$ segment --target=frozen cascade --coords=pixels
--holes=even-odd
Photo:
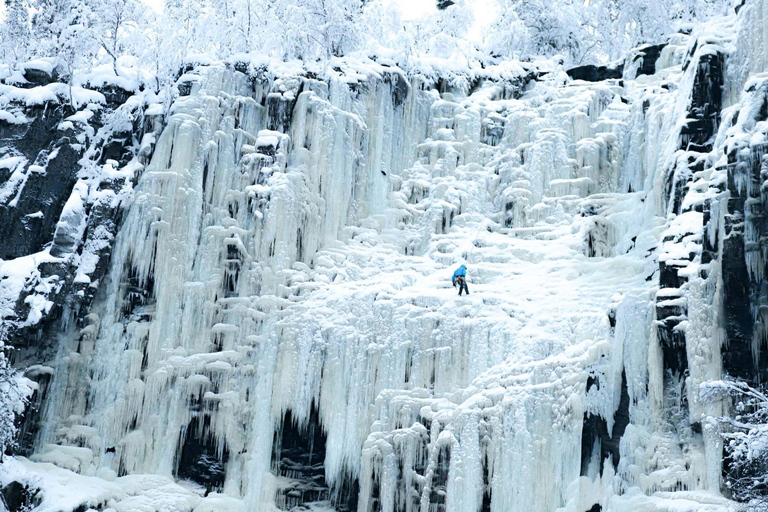
[[[33,455],[10,462],[32,475],[51,462],[82,485],[101,489],[68,508],[46,496],[41,510],[73,510],[80,502],[106,510],[134,510],[143,495],[148,510],[290,510],[297,507],[375,512],[459,512],[631,510],[734,510],[734,503],[720,496],[723,448],[716,427],[701,420],[728,412],[726,402],[700,400],[699,385],[728,373],[751,378],[751,360],[766,356],[763,330],[738,338],[753,300],[765,300],[758,284],[766,272],[761,226],[757,217],[768,132],[762,108],[768,96],[765,66],[743,41],[768,32],[744,12],[767,8],[764,0],[711,28],[717,40],[677,34],[657,54],[657,66],[635,65],[622,81],[610,79],[594,83],[568,79],[561,73],[483,78],[470,93],[372,63],[321,80],[287,74],[272,79],[250,76],[228,65],[197,66],[190,93],[179,98],[133,193],[114,246],[109,271],[83,324],[63,330]],[[471,295],[457,298],[449,277],[459,263],[467,262]],[[723,256],[729,243],[749,247],[740,268]],[[754,283],[750,296],[728,284],[743,274]],[[724,342],[732,343],[734,355],[720,355]]]

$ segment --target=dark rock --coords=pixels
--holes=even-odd
[[[758,347],[764,343],[764,333],[768,332],[768,319],[765,315],[768,304],[768,292],[765,281],[750,275],[747,258],[762,261],[755,253],[768,249],[766,218],[764,209],[768,199],[761,188],[762,178],[761,173],[763,156],[768,153],[768,147],[759,146],[746,153],[740,151],[731,157],[736,161],[727,167],[729,196],[722,247],[723,304],[727,342],[722,351],[723,367],[728,374],[755,384],[768,381],[768,355],[764,349],[755,354],[752,347],[756,340]]]
[[[438,10],[443,10],[455,4],[456,3],[452,0],[436,0],[436,5]]]
[[[314,408],[306,426],[298,426],[290,411],[285,414],[281,431],[275,434],[275,440],[273,450],[273,466],[277,475],[293,480],[292,484],[280,490],[276,503],[281,509],[288,510],[313,502],[326,501],[330,500],[330,490],[325,482],[325,472],[324,468],[326,436],[319,423],[317,412]]]
[[[675,375],[683,375],[688,369],[685,333],[675,328],[687,317],[687,307],[680,305],[666,305],[662,303],[670,297],[664,297],[656,304],[657,334],[663,355],[664,369]],[[680,288],[687,282],[687,278],[680,276],[679,272],[683,266],[670,264],[664,261],[659,261],[659,283],[661,288]]]
[[[701,263],[707,264],[718,258],[718,249],[720,244],[719,235],[719,231],[710,223],[712,219],[712,213],[713,203],[717,200],[709,199],[704,202],[703,214],[704,234],[702,238],[702,248]]]
[[[103,94],[107,103],[111,106],[118,106],[123,104],[135,93],[112,84],[93,88]]]
[[[682,376],[688,371],[688,364],[686,346],[686,340],[684,332],[676,329],[682,320],[680,316],[670,318],[659,319],[658,334],[663,356],[664,369],[677,376]],[[658,313],[659,308],[657,308],[657,314],[666,314],[664,312]]]
[[[308,503],[330,500],[330,490],[325,482],[325,471],[324,466],[325,456],[326,436],[320,425],[317,411],[313,408],[308,424],[300,427],[289,411],[285,414],[281,431],[276,432],[273,453],[273,466],[277,475],[293,480],[292,484],[281,489],[276,500],[278,507],[284,510],[290,510]]]
[[[37,499],[38,490],[30,487],[17,481],[13,481],[2,489],[0,493],[8,509],[8,512],[25,512],[30,511],[39,504],[40,499]]]
[[[38,252],[49,246],[53,256],[64,256],[81,251],[83,246],[88,245],[98,258],[94,270],[88,274],[93,284],[100,282],[106,274],[113,240],[120,222],[121,212],[108,196],[99,197],[67,222],[59,224],[65,204],[71,195],[82,165],[80,161],[86,147],[91,147],[95,156],[93,160],[98,166],[99,157],[120,155],[120,160],[126,162],[133,156],[139,136],[131,132],[115,134],[118,140],[114,140],[111,133],[101,133],[103,115],[109,114],[109,108],[95,114],[88,122],[88,130],[77,133],[78,128],[62,131],[57,129],[59,123],[74,112],[70,106],[53,102],[42,106],[20,107],[30,122],[22,125],[0,124],[0,152],[8,156],[23,156],[27,161],[45,168],[45,173],[31,172],[14,205],[0,205],[0,234],[6,242],[0,246],[0,258],[9,259]],[[75,260],[63,259],[59,262],[47,262],[39,265],[37,275],[27,283],[14,308],[15,318],[9,318],[3,323],[2,342],[14,349],[9,351],[12,364],[21,368],[44,363],[54,358],[60,336],[76,336],[75,332],[82,327],[98,288],[89,283],[73,283],[78,270]],[[39,384],[19,422],[19,434],[13,453],[29,455],[38,432],[51,374],[43,373],[29,377]],[[31,307],[25,300],[42,278],[52,285],[46,296],[54,305],[36,325],[25,325],[19,321],[27,318]],[[137,109],[133,125],[134,130],[160,131],[161,125],[155,118],[147,124]],[[119,193],[127,183],[122,178],[103,181],[98,188]],[[84,143],[73,138],[77,135],[87,136]],[[150,147],[146,157],[152,156]],[[8,179],[7,172],[0,179]]]
[[[17,438],[18,445],[14,451],[16,453],[25,456],[31,455],[36,436],[42,426],[43,398],[46,394],[52,375],[49,373],[35,373],[31,374],[28,372],[24,375],[38,385],[38,389],[33,392],[22,415],[17,418],[18,429]]]
[[[210,435],[210,416],[204,415],[201,425],[200,416],[194,416],[183,434],[184,438],[181,447],[177,474],[178,478],[190,480],[204,486],[209,492],[223,489],[226,472],[226,466],[229,454],[226,445],[219,450]]]
[[[293,98],[277,93],[273,93],[268,95],[266,99],[267,115],[268,116],[267,129],[284,133],[288,133],[290,128],[295,104],[298,94]]]
[[[446,508],[447,487],[450,462],[450,451],[447,445],[442,445],[438,455],[437,467],[433,477],[429,502],[430,502],[430,509],[439,512],[444,512]]]
[[[480,512],[491,512],[492,493],[491,488],[492,488],[489,467],[489,462],[486,456],[483,461],[483,495]]]
[[[331,505],[340,512],[347,512],[357,510],[359,489],[358,480],[347,474],[335,488],[331,488],[326,482],[325,477],[326,435],[320,423],[319,413],[313,404],[306,425],[300,425],[289,410],[285,413],[281,428],[275,434],[273,446],[272,463],[274,473],[292,481],[288,486],[281,488],[276,499],[277,506],[284,510],[292,510],[298,507],[304,507],[311,503],[323,502]]]
[[[113,160],[117,162],[120,167],[128,163],[133,156],[131,148],[133,142],[131,133],[126,134],[115,134],[110,141],[103,146],[99,160],[99,163],[103,165],[109,160]]]
[[[683,200],[690,187],[691,181],[696,172],[703,170],[706,161],[699,153],[709,153],[712,148],[712,140],[719,126],[722,103],[722,88],[724,81],[724,58],[721,52],[704,53],[696,64],[696,74],[685,126],[681,130],[679,149],[689,152],[687,160],[682,162],[678,160],[676,167],[667,170],[665,181],[665,193],[668,211],[677,214],[682,213]],[[666,372],[665,386],[685,376],[688,370],[688,365],[685,333],[677,328],[686,318],[688,309],[684,306],[657,304],[656,311],[658,336],[663,355],[664,368]],[[679,271],[686,263],[669,264],[661,260],[659,264],[659,280],[661,288],[679,288],[688,280],[679,275]],[[634,63],[641,55],[644,60],[638,74],[651,72],[648,62],[657,59],[664,45],[638,48],[638,55],[633,58]],[[701,248],[708,251],[706,258],[711,259],[716,250],[709,246]],[[690,253],[687,259],[692,261],[696,254]],[[664,240],[670,242],[680,241],[683,236],[678,236],[676,240]],[[707,206],[702,206],[699,211],[705,212]]]
[[[598,82],[610,79],[621,79],[623,74],[623,69],[619,66],[607,66],[586,65],[568,69],[566,72],[573,80],[581,80],[591,82]]]
[[[629,408],[629,399],[626,372],[622,370],[621,396],[618,408],[614,414],[614,422],[612,430],[608,432],[606,419],[600,416],[585,413],[583,421],[581,455],[581,476],[588,476],[588,469],[591,463],[596,444],[600,444],[599,457],[599,470],[602,475],[606,458],[611,458],[614,468],[618,468],[620,460],[620,441],[630,423]],[[591,378],[591,382],[587,382],[587,389],[592,385],[599,386],[599,380]]]
[[[184,77],[184,79],[180,79],[176,85],[180,97],[188,96],[191,94],[193,86],[195,85],[196,81],[194,77]]]
[[[645,75],[653,75],[656,71],[656,63],[662,51],[667,46],[667,42],[662,44],[652,45],[645,45],[635,49],[630,55],[627,62],[627,66],[636,66],[639,60],[641,62],[637,70],[636,76]]]
[[[59,217],[77,179],[77,162],[81,155],[79,150],[74,149],[72,145],[65,144],[57,148],[58,152],[54,158],[48,161],[43,173],[27,171],[28,177],[15,205],[0,205],[0,236],[6,241],[0,249],[0,258],[9,259],[41,251],[46,243],[51,240]],[[43,214],[38,217],[37,212]]]
[[[44,70],[35,68],[24,68],[23,75],[28,84],[20,84],[22,87],[27,88],[47,85],[59,81],[60,78],[55,69],[51,75]]]
[[[79,167],[77,163],[81,156],[81,149],[69,143],[67,139],[60,139],[56,128],[65,117],[73,113],[69,106],[52,106],[46,109],[38,108],[28,110],[26,114],[33,119],[30,123],[21,127],[6,127],[0,123],[0,145],[10,149],[7,154],[23,156],[27,161],[45,168],[44,173],[26,171],[29,176],[14,204],[0,204],[0,237],[4,242],[0,247],[0,259],[10,259],[40,251],[51,239],[62,209],[70,195],[77,178]],[[36,215],[40,211],[42,216]]]
[[[481,128],[481,142],[491,146],[497,146],[503,135],[505,127],[506,119],[501,116],[495,115],[490,115],[483,120]]]
[[[390,83],[392,92],[393,104],[396,107],[402,105],[406,100],[410,92],[411,88],[410,84],[404,75],[400,72],[392,71],[384,75],[384,80]]]
[[[611,228],[610,224],[602,217],[594,216],[591,221],[587,226],[585,230],[585,255],[589,257],[606,257],[610,256],[611,248],[609,241]]]
[[[717,131],[720,120],[720,112],[722,108],[722,90],[724,82],[724,55],[719,51],[702,55],[698,63],[688,115],[688,121],[681,131],[681,149],[709,153],[712,149],[712,139]]]

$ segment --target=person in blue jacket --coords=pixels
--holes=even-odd
[[[466,266],[462,264],[454,273],[452,279],[453,286],[456,287],[458,284],[459,290],[459,296],[461,296],[464,290],[468,296],[469,292],[466,282]]]

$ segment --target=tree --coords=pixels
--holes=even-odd
[[[484,42],[486,50],[493,57],[513,58],[519,57],[526,44],[527,33],[527,29],[514,8],[516,0],[499,0],[499,15],[490,26]]]
[[[80,0],[75,0],[70,3],[70,11],[59,14],[55,19],[56,23],[59,27],[55,50],[58,63],[63,72],[61,76],[66,79],[69,86],[70,104],[74,107],[74,99],[72,95],[72,88],[75,79],[76,69],[90,69],[93,64],[99,45],[98,40],[91,29],[91,12],[88,5]]]
[[[470,5],[466,0],[457,0],[450,5],[441,10],[435,18],[435,32],[430,40],[429,50],[433,55],[449,58],[458,53],[463,55],[468,48],[467,35],[474,22],[474,15]]]
[[[730,491],[734,499],[748,504],[747,510],[764,510],[768,503],[768,394],[741,381],[731,380],[708,382],[702,386],[701,397],[706,400],[716,400],[729,395],[733,403],[733,417],[727,416],[714,419],[719,425],[724,440],[725,484]]]
[[[494,55],[527,59],[539,56],[545,57],[559,55],[566,57],[573,62],[580,59],[583,46],[588,45],[589,34],[584,27],[588,20],[586,13],[589,6],[580,2],[576,5],[570,0],[499,0],[499,18],[491,27],[486,38],[487,49]]]
[[[32,49],[31,32],[29,21],[29,11],[26,0],[6,0],[6,18],[0,30],[0,47],[5,55],[9,58],[9,63],[15,68],[19,63],[28,59]]]
[[[554,9],[551,3],[543,0],[526,0],[516,2],[516,11],[518,17],[526,28],[527,34],[524,44],[523,52],[525,56],[542,56],[565,55],[573,58],[577,56],[585,38],[582,28],[583,17],[570,1],[561,1]]]
[[[17,431],[15,423],[17,417],[23,412],[27,399],[28,392],[30,391],[28,387],[17,372],[13,370],[4,353],[0,352],[0,460],[8,447],[12,445]]]
[[[500,14],[490,29],[485,42],[488,51],[498,56],[529,58],[544,56],[561,55],[574,64],[587,60],[600,61],[616,59],[629,49],[643,43],[659,43],[682,24],[704,20],[714,15],[726,13],[728,0],[679,0],[675,2],[659,2],[655,0],[497,0]]]
[[[115,75],[119,75],[117,67],[117,59],[127,51],[126,40],[137,30],[142,10],[136,0],[112,0],[108,1],[98,0],[90,0],[89,5],[92,16],[89,28],[94,38],[111,59]]]
[[[35,12],[32,18],[32,32],[37,42],[37,46],[36,50],[39,56],[55,56],[57,49],[57,45],[60,37],[67,25],[67,20],[73,7],[71,0],[35,0],[33,5]]]
[[[358,0],[308,0],[298,3],[292,0],[277,0],[275,4],[277,17],[283,37],[281,50],[284,58],[298,58],[306,60],[321,60],[328,63],[333,56],[345,55],[358,48],[362,39],[359,24],[362,13],[363,3]]]

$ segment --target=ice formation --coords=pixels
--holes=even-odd
[[[750,365],[765,358],[764,332],[750,325],[766,314],[762,304],[765,257],[757,209],[762,208],[766,142],[768,2],[756,0],[693,35],[677,34],[664,46],[642,48],[627,60],[622,77],[590,82],[510,65],[476,74],[468,88],[433,82],[371,61],[344,59],[323,80],[288,71],[258,74],[233,64],[200,65],[182,77],[183,91],[157,140],[152,132],[140,147],[149,162],[105,163],[77,181],[56,225],[53,246],[35,255],[1,262],[4,312],[10,310],[39,263],[76,257],[74,283],[97,290],[88,314],[54,329],[56,354],[32,372],[50,378],[31,454],[5,462],[6,475],[42,486],[42,510],[72,510],[81,504],[104,510],[289,510],[298,506],[372,512],[450,511],[736,510],[722,494],[722,442],[712,418],[729,412],[727,402],[700,399],[699,386],[726,373],[754,380],[764,378]],[[100,246],[80,248],[91,206],[103,200],[123,210],[104,281],[91,284]],[[50,284],[44,278],[26,298],[31,326],[51,311]],[[466,261],[471,295],[459,298],[450,286],[450,275]],[[20,180],[36,171],[10,156],[0,163]],[[59,485],[64,478],[84,490],[76,500]],[[4,123],[24,122],[19,112],[1,110]],[[87,108],[66,121],[87,124]],[[99,188],[106,177],[120,186]]]

